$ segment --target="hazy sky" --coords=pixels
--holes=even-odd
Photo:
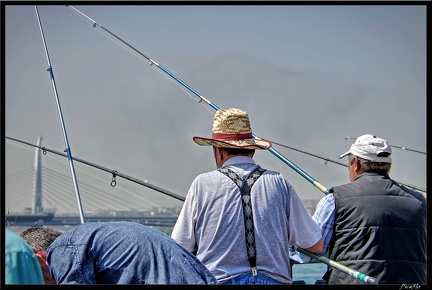
[[[426,2],[425,5],[243,5],[234,6],[186,5],[73,5],[80,11],[152,59],[220,108],[239,107],[249,112],[253,131],[257,136],[339,162],[338,156],[348,150],[354,140],[345,138],[370,133],[386,139],[393,145],[426,152]],[[38,8],[72,156],[118,171],[185,197],[191,182],[199,173],[214,170],[215,164],[211,147],[199,147],[192,140],[192,136],[211,136],[212,121],[215,110],[158,68],[100,28],[93,28],[92,23],[69,7],[62,5],[42,5]],[[5,10],[5,91],[5,135],[34,144],[42,134],[44,147],[63,152],[66,146],[41,34],[34,6],[6,5]],[[274,149],[327,188],[349,182],[346,167],[274,144]],[[393,147],[393,166],[390,174],[395,180],[426,189],[426,155]],[[257,150],[254,158],[262,167],[280,171],[294,186],[302,199],[319,199],[325,194],[270,152]],[[137,207],[182,205],[179,200],[122,179],[116,183],[125,191],[115,191],[116,196],[128,199]],[[5,177],[34,165],[34,148],[5,140]],[[109,192],[115,190],[109,185],[111,175],[74,161],[78,183],[91,184]],[[71,176],[67,159],[49,154],[43,157],[43,165]],[[84,210],[91,210],[84,201],[88,193],[81,190]],[[146,201],[138,205],[131,196],[139,196]],[[63,194],[75,201],[73,189]]]

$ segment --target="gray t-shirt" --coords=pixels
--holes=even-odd
[[[197,176],[192,183],[171,236],[181,245],[192,252],[197,251],[196,255],[220,282],[250,271],[247,256],[243,214],[240,190],[236,184],[221,172],[215,170]],[[294,245],[304,248],[308,248],[316,244],[321,239],[321,230],[312,219],[291,184],[278,172],[267,170],[255,183],[251,190],[251,201],[252,205],[255,231],[257,271],[283,283],[291,283],[289,252],[290,245]],[[240,156],[228,159],[223,166],[235,171],[241,178],[245,178],[258,166],[252,158]]]

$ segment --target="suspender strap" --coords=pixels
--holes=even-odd
[[[258,166],[248,177],[244,180],[238,176],[235,172],[227,168],[218,168],[219,171],[224,174],[232,180],[239,188],[241,192],[243,213],[244,217],[245,233],[248,260],[253,274],[255,276],[257,275],[256,264],[256,251],[254,231],[253,215],[250,194],[251,188],[255,182],[266,170]]]

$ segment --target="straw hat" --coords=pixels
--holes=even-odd
[[[269,142],[258,138],[254,138],[252,132],[248,115],[245,111],[235,108],[228,109],[220,109],[216,111],[214,118],[212,130],[212,138],[198,137],[193,137],[193,141],[199,145],[204,146],[213,146],[223,148],[261,149],[266,149],[270,148],[272,144]]]

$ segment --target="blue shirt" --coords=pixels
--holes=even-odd
[[[321,231],[324,242],[323,250],[320,255],[329,257],[328,248],[332,235],[335,217],[335,201],[333,193],[329,193],[318,202],[316,209],[312,217],[315,222],[321,229]],[[314,260],[309,257],[297,252],[294,252],[291,248],[290,253],[290,258],[295,261],[301,263],[305,263],[314,262]]]
[[[5,253],[5,284],[44,284],[44,281],[41,268],[38,260],[30,246],[25,241],[22,237],[5,227],[6,240]]]
[[[47,248],[47,258],[53,277],[58,284],[214,284],[219,283],[210,272],[195,256],[175,242],[172,238],[158,230],[138,223],[128,222],[91,222],[79,225],[67,231],[55,239],[53,243]]]
[[[324,242],[324,246],[321,255],[328,256],[328,248],[332,235],[335,217],[335,201],[333,193],[329,193],[319,201],[316,207],[315,213],[313,214],[312,218],[315,222],[321,229],[322,234]]]

